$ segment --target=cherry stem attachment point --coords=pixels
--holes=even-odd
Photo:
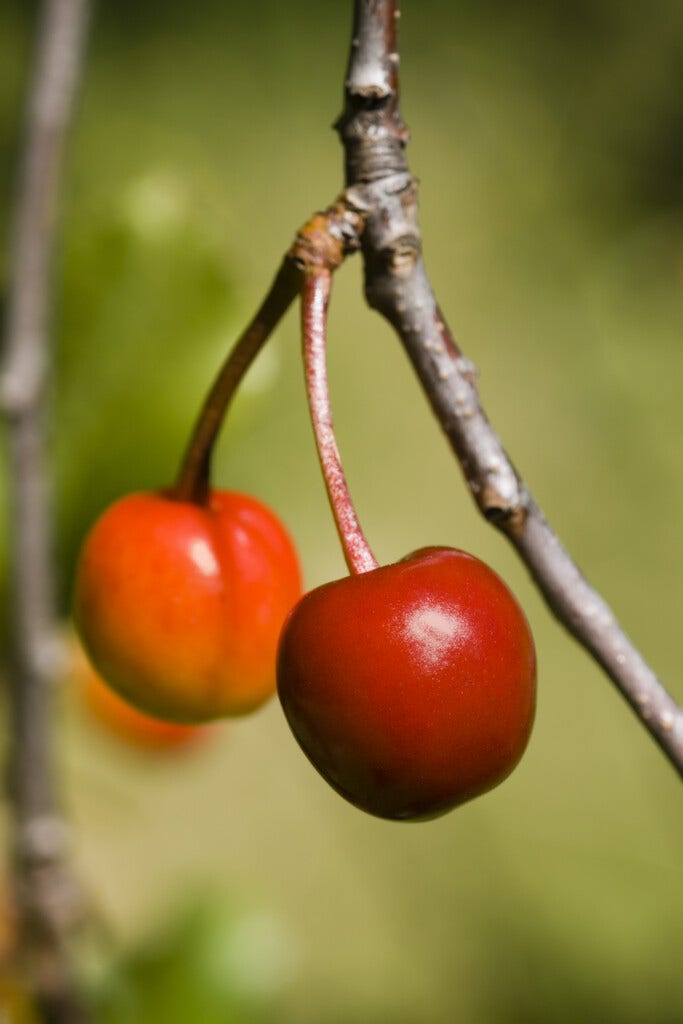
[[[346,481],[337,444],[332,417],[327,379],[326,346],[327,311],[331,289],[331,272],[327,269],[320,269],[305,277],[302,289],[302,318],[303,352],[307,395],[319,458],[329,499],[347,566],[351,574],[360,574],[377,568],[378,564],[369,546],[358,520]]]
[[[257,313],[233,347],[207,396],[189,441],[171,496],[177,500],[194,502],[201,505],[207,502],[210,483],[210,463],[216,440],[229,406],[244,376],[264,344],[300,290],[302,276],[290,259],[286,257]]]

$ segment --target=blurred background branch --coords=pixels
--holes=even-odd
[[[52,293],[56,218],[66,135],[70,125],[82,64],[89,0],[45,0],[38,26],[34,67],[30,84],[16,190],[14,231],[10,259],[3,365],[0,380],[0,403],[6,423],[10,519],[9,622],[8,674],[11,712],[8,764],[8,794],[14,820],[13,884],[11,896],[16,912],[18,966],[34,992],[44,1021],[80,1022],[86,1019],[75,988],[65,944],[81,913],[81,895],[68,863],[68,831],[61,814],[54,760],[53,686],[63,666],[57,632],[51,479],[47,457],[47,388],[54,324]]]

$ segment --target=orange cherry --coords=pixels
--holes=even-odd
[[[212,490],[204,502],[185,501],[163,493],[139,493],[122,498],[102,514],[86,538],[77,568],[74,611],[76,624],[85,648],[96,669],[117,694],[147,714],[170,721],[191,723],[250,712],[274,694],[276,646],[284,619],[301,594],[301,574],[295,549],[285,528],[269,508],[256,499],[240,493]]]
[[[126,743],[148,751],[167,751],[194,746],[196,742],[204,738],[209,730],[209,726],[177,723],[162,720],[143,713],[119,696],[101,679],[78,642],[74,640],[70,674],[85,707],[103,728]]]

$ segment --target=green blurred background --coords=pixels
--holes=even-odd
[[[389,561],[427,543],[462,546],[493,564],[520,597],[535,632],[539,656],[539,708],[534,738],[521,766],[499,790],[433,823],[408,826],[375,821],[343,803],[312,771],[289,734],[276,702],[249,720],[228,724],[184,756],[151,759],[115,744],[66,699],[59,723],[64,802],[75,827],[77,861],[102,922],[83,954],[83,971],[107,1021],[312,1024],[471,1024],[673,1024],[683,1019],[683,821],[679,780],[600,672],[551,619],[511,549],[476,515],[453,459],[391,332],[363,303],[358,259],[338,273],[331,316],[330,377],[340,444],[360,514],[379,559]],[[627,630],[680,700],[683,520],[683,7],[678,0],[577,0],[572,3],[406,1],[401,22],[403,114],[413,131],[409,159],[422,184],[421,215],[426,257],[439,300],[466,353],[480,366],[483,403],[531,489],[584,571],[613,605]],[[65,615],[76,548],[93,515],[120,493],[169,481],[204,389],[238,330],[254,309],[295,229],[341,188],[342,151],[329,126],[340,110],[352,4],[265,0],[261,4],[110,1],[97,5],[81,102],[66,169],[51,462],[57,490],[60,598]],[[299,543],[309,587],[344,572],[314,454],[299,364],[296,315],[291,314],[252,373],[222,439],[216,466],[219,483],[257,494],[277,508]],[[5,239],[35,7],[20,0],[5,0],[0,11],[0,225]]]

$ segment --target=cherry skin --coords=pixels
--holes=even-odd
[[[179,723],[156,718],[141,711],[122,698],[113,690],[93,671],[85,679],[83,685],[83,698],[85,705],[94,718],[110,733],[129,745],[146,751],[163,752],[193,747],[203,738],[210,727],[206,725]]]
[[[355,805],[379,817],[394,819],[433,818],[497,785],[513,770],[527,745],[535,710],[535,652],[529,626],[517,601],[500,578],[480,560],[451,548],[426,548],[398,563],[361,573],[319,587],[302,597],[284,626],[278,651],[278,691],[286,718],[304,753],[333,788]]]
[[[87,657],[75,634],[69,637],[68,651],[69,655],[68,680],[70,687],[80,703],[103,730],[127,746],[152,754],[169,754],[192,749],[207,737],[212,727],[207,725],[172,722],[156,718],[141,711],[122,698],[103,681]]]
[[[123,498],[103,513],[85,540],[76,574],[74,616],[84,646],[96,670],[119,695],[149,715],[171,721],[198,722],[250,712],[272,696],[275,688],[275,655],[281,625],[301,592],[301,577],[296,552],[285,528],[269,509],[254,498],[234,492],[212,491],[204,504],[178,500],[162,493],[138,493]]]

